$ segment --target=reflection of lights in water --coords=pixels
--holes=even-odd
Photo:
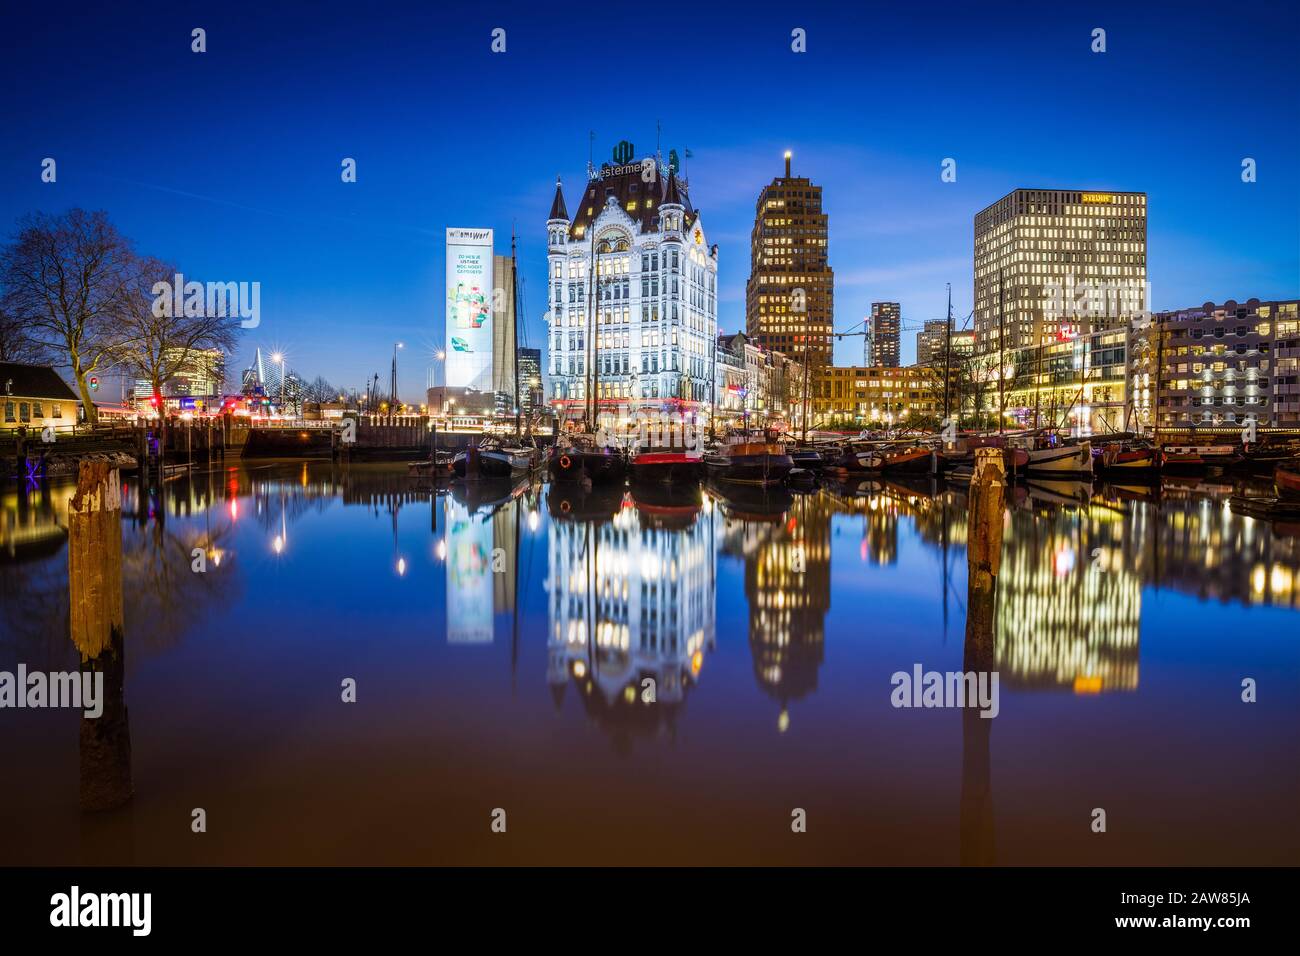
[[[229,511],[232,521],[238,519],[238,500],[232,498],[229,505]]]
[[[1073,689],[1076,694],[1101,694],[1103,687],[1103,678],[1099,675],[1093,676],[1076,676],[1073,683]]]
[[[447,547],[445,538],[438,540],[435,550],[438,560],[445,560],[447,553]]]
[[[778,719],[777,725],[779,733],[784,733],[789,727],[790,723],[790,719],[788,710],[783,708],[780,713]]]
[[[278,555],[283,552],[284,542],[281,536],[277,535],[273,541],[273,550]]]
[[[1251,576],[1251,586],[1254,593],[1260,595],[1264,593],[1266,581],[1266,573],[1263,565],[1257,565],[1254,569]]]
[[[691,657],[691,674],[697,677],[702,667],[703,655],[701,651],[697,650]]]
[[[215,567],[219,567],[224,553],[223,551],[217,548],[211,548],[209,551],[209,555]]]
[[[404,576],[407,566],[404,558],[399,558],[396,567],[397,572],[399,576]]]
[[[538,511],[534,510],[529,512],[527,521],[530,531],[535,531],[538,529],[540,522]]]
[[[1280,564],[1274,564],[1270,577],[1270,588],[1274,594],[1283,594],[1290,591],[1291,585],[1291,575],[1289,571]]]
[[[573,663],[573,672],[575,677],[580,678],[584,677],[586,673],[586,665],[584,661],[578,660]]]
[[[1053,559],[1053,567],[1057,576],[1064,576],[1072,572],[1075,566],[1075,554],[1072,548],[1063,544],[1055,553]]]

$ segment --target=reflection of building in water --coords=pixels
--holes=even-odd
[[[0,562],[13,562],[43,558],[57,553],[63,548],[66,538],[68,502],[75,488],[75,484],[63,483],[54,491],[48,481],[35,488],[28,481],[22,481],[14,485],[6,484],[0,492]]]
[[[570,680],[579,688],[588,714],[623,731],[657,729],[660,719],[672,720],[672,712],[699,678],[706,653],[715,646],[715,550],[711,510],[707,505],[692,521],[666,525],[642,520],[627,500],[610,521],[553,519],[549,531],[549,596],[548,679],[558,702]],[[642,702],[644,678],[655,680],[655,705]]]
[[[452,496],[446,499],[446,589],[447,643],[462,644],[491,643],[494,635],[494,604],[495,578],[501,576],[493,572],[494,516],[491,509],[472,510]]]
[[[744,586],[749,612],[749,640],[756,679],[761,687],[782,703],[778,724],[783,731],[789,723],[787,704],[814,691],[824,654],[824,619],[830,607],[830,525],[835,503],[825,495],[800,495],[793,498],[787,510],[773,514],[728,509],[723,530],[723,553],[744,559]]]
[[[1183,484],[1165,481],[1158,506],[1154,500],[1134,501],[1133,550],[1141,564],[1143,579],[1155,586],[1191,594],[1201,599],[1300,608],[1300,536],[1283,534],[1268,522],[1234,514],[1228,504],[1234,487],[1224,480]],[[1153,528],[1158,528],[1156,540],[1152,540]]]
[[[1001,679],[1011,687],[1070,688],[1079,693],[1137,689],[1141,601],[1141,580],[1125,548],[1124,516],[1097,503],[1074,510],[1036,508],[1012,510],[1010,533],[1006,535],[998,588],[996,620],[996,659]]]

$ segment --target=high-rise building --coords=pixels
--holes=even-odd
[[[901,308],[898,302],[872,302],[869,324],[871,334],[867,341],[869,348],[869,354],[865,356],[867,366],[888,367],[900,367]]]
[[[511,256],[493,255],[492,352],[491,382],[498,410],[503,416],[513,416],[516,333],[515,326],[515,272]]]
[[[520,395],[521,411],[524,416],[530,418],[541,409],[544,401],[541,359],[541,350],[536,348],[520,348],[518,355],[519,376],[521,388]]]
[[[220,349],[188,349],[188,355],[183,355],[181,349],[168,349],[164,357],[168,363],[178,363],[178,371],[167,384],[168,395],[176,396],[215,397],[224,391],[225,366],[225,355]]]
[[[1146,269],[1146,193],[1131,192],[1092,192],[1076,190],[1017,189],[975,215],[974,223],[974,288],[976,347],[984,355],[1119,327],[1143,315],[1147,308]]]
[[[926,320],[922,330],[916,334],[916,364],[923,366],[942,365],[946,349],[951,348],[952,358],[955,362],[974,353],[974,330],[952,330],[950,347],[948,340],[947,322],[943,320]]]
[[[832,364],[833,300],[833,271],[828,262],[828,217],[822,210],[822,189],[805,177],[792,177],[790,152],[785,153],[785,175],[772,180],[759,194],[751,240],[751,271],[746,290],[746,329],[748,336],[763,348],[779,350],[802,364],[809,371],[810,400],[825,393],[824,370]]]
[[[622,141],[614,150],[613,162],[589,170],[589,179],[570,218],[559,181],[548,221],[548,356],[553,405],[564,420],[576,421],[594,417],[596,426],[618,422],[620,410],[661,409],[668,404],[689,417],[709,411],[713,341],[716,332],[718,248],[708,243],[703,223],[690,198],[687,181],[680,178],[676,150],[663,163],[658,155],[635,160],[632,144]]]

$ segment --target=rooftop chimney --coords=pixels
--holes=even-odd
[[[785,178],[791,178],[791,159],[792,155],[791,151],[787,150],[784,155],[785,161]]]

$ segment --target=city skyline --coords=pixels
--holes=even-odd
[[[1018,187],[1143,191],[1149,196],[1149,270],[1153,310],[1193,308],[1207,301],[1292,298],[1300,285],[1296,184],[1282,172],[1296,144],[1297,95],[1285,76],[1288,11],[1254,11],[1248,23],[1205,6],[1196,18],[1111,9],[1085,20],[1049,10],[1024,23],[1013,12],[958,10],[938,23],[925,49],[949,69],[937,78],[906,64],[916,39],[881,45],[865,66],[860,45],[915,32],[917,14],[893,11],[837,15],[757,9],[741,19],[719,10],[698,13],[697,25],[711,37],[710,87],[684,99],[627,101],[617,89],[597,89],[576,109],[531,92],[526,80],[543,73],[570,20],[520,12],[503,14],[508,52],[490,53],[491,14],[438,26],[438,70],[463,75],[512,119],[477,121],[474,151],[451,147],[442,119],[463,120],[452,89],[427,82],[420,30],[394,37],[359,14],[303,31],[284,13],[207,14],[208,53],[190,52],[191,15],[160,11],[151,30],[127,30],[106,14],[56,26],[19,11],[30,38],[3,69],[30,73],[65,39],[82,54],[34,93],[6,83],[7,142],[0,163],[9,185],[0,203],[6,233],[27,212],[102,207],[143,252],[172,258],[188,274],[218,281],[260,281],[264,292],[261,326],[246,332],[227,368],[244,368],[258,345],[281,351],[304,373],[358,389],[376,371],[386,378],[392,340],[406,341],[400,376],[403,398],[416,402],[441,340],[442,232],[452,224],[518,232],[526,314],[520,345],[545,346],[546,217],[558,172],[570,190],[583,183],[589,152],[599,164],[620,139],[651,153],[660,122],[662,150],[678,149],[719,251],[718,327],[723,333],[743,330],[754,201],[792,150],[796,171],[822,186],[829,223],[829,263],[836,271],[835,329],[849,328],[869,314],[872,300],[902,303],[904,365],[914,360],[914,329],[944,315],[948,281],[959,321],[972,310],[972,221],[975,213]],[[1210,37],[1223,45],[1248,36],[1254,54],[1248,91],[1235,76],[1173,74],[1161,65]],[[154,98],[132,102],[119,86],[89,84],[89,78],[125,57],[137,62],[141,84],[167,77]],[[1022,129],[988,125],[977,114],[1001,96],[1044,121]],[[1016,43],[1016,63],[990,66],[973,34]],[[742,66],[755,58],[773,81],[760,98]],[[848,338],[835,343],[835,364],[856,363],[862,343]],[[1237,134],[1202,142],[1187,133],[1216,122]],[[161,128],[173,148],[162,155],[135,130]],[[1093,19],[1109,31],[1106,54],[1088,49]],[[790,29],[807,29],[808,53],[791,52]],[[44,157],[58,160],[57,182],[40,182]],[[357,183],[341,182],[340,162],[357,159]],[[1242,158],[1257,161],[1258,181],[1242,183]],[[357,63],[335,69],[339,50],[356,48]],[[956,160],[956,182],[941,181],[943,160]],[[283,80],[282,99],[251,94]],[[1128,91],[1137,86],[1153,108],[1134,107]],[[377,115],[367,107],[377,93],[393,106]],[[1051,76],[1050,90],[1021,80],[1030,74]],[[210,149],[212,129],[223,129],[222,150]]]

